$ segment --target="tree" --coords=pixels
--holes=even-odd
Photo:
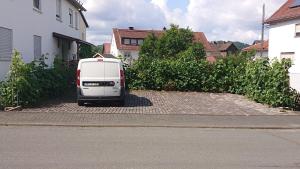
[[[159,38],[153,33],[148,36],[141,47],[140,54],[140,61],[151,60],[156,59],[173,59],[185,57],[197,59],[203,59],[205,56],[205,52],[202,44],[193,42],[194,35],[192,31],[188,28],[181,28],[177,25],[172,24],[170,29],[165,31]]]
[[[156,34],[152,33],[144,40],[142,47],[141,45],[140,54],[141,58],[145,59],[146,58],[154,58],[158,57],[157,47],[158,39],[155,35]]]
[[[193,33],[189,28],[183,29],[185,28],[179,28],[179,26],[178,25],[174,25],[172,24],[170,29],[166,31],[166,32],[159,40],[157,45],[158,49],[158,51],[164,59],[165,58],[173,58],[179,53],[186,50],[192,45],[193,41]]]
[[[93,57],[96,53],[102,53],[103,47],[102,45],[94,46],[82,44],[80,47],[79,52],[80,59],[81,58],[89,58]]]

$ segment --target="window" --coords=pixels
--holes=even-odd
[[[138,44],[139,46],[143,44],[143,39],[139,39],[138,42]]]
[[[11,29],[7,29],[7,28],[0,27],[0,60],[11,60],[13,47],[13,33]]]
[[[60,20],[62,19],[61,15],[62,11],[62,4],[61,0],[56,0],[56,18]]]
[[[86,39],[85,33],[83,31],[82,36],[82,40],[85,41]]]
[[[78,18],[79,20],[78,16],[78,12],[75,12],[75,27],[78,31],[79,27],[79,23]]]
[[[295,35],[296,37],[300,37],[300,24],[296,24],[295,29]]]
[[[293,52],[282,52],[280,58],[281,59],[291,59],[292,62],[294,59],[294,57],[295,53]]]
[[[131,45],[137,45],[137,39],[131,39]]]
[[[41,43],[42,39],[41,36],[34,35],[34,60],[36,61],[40,61],[42,58],[42,48],[41,50],[42,45]]]
[[[71,9],[69,9],[69,22],[71,27],[73,27],[73,10]]]
[[[130,39],[125,38],[124,40],[123,38],[123,44],[128,45],[130,45]]]
[[[131,58],[131,53],[129,52],[125,52],[124,55],[124,57],[128,59],[129,58]]]
[[[39,10],[41,10],[41,5],[40,0],[33,0],[33,4],[34,8],[35,8]]]

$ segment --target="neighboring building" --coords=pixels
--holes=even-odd
[[[268,24],[270,29],[269,32],[269,57],[271,60],[275,58],[281,59],[288,58],[292,59],[293,65],[290,70],[290,79],[291,87],[296,88],[300,93],[300,0],[288,0],[285,4],[268,19],[266,20],[266,24]]]
[[[123,56],[127,60],[129,60],[129,65],[133,61],[138,59],[139,55],[140,46],[142,45],[144,40],[149,34],[153,33],[157,36],[161,36],[165,31],[165,29],[159,30],[136,30],[132,27],[129,27],[129,29],[122,29],[114,28],[113,31],[111,46],[111,50],[110,53],[115,56],[118,57],[119,55]],[[194,40],[195,42],[199,42],[203,44],[207,54],[209,56],[213,54],[213,52],[215,52],[207,40],[206,36],[201,32],[194,32]]]
[[[15,49],[21,53],[25,62],[38,61],[41,59],[45,59],[45,63],[51,66],[55,57],[59,56],[65,61],[77,59],[77,51],[81,43],[88,44],[86,41],[86,31],[88,24],[83,14],[86,10],[78,0],[2,0],[0,7],[0,80],[3,80],[7,73],[11,62],[12,50]]]
[[[256,40],[251,44],[254,45],[258,44],[262,42],[261,40]]]
[[[211,46],[212,46],[218,51],[220,56],[225,57],[229,55],[238,53],[239,51],[239,49],[235,46],[233,42],[217,41],[213,41],[215,42],[211,42]]]
[[[103,54],[97,53],[92,57],[95,58],[111,58],[118,59],[116,57],[110,54]]]
[[[261,45],[261,41],[254,41],[253,45],[250,46],[243,49],[241,50],[244,52],[255,52],[253,57],[256,58],[260,58],[262,54],[263,59],[268,57],[269,41],[264,41],[263,45],[262,43]]]
[[[111,48],[111,44],[109,43],[104,43],[103,45],[103,49],[102,53],[105,54],[110,54]]]

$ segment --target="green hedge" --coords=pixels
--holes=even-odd
[[[169,59],[158,59],[145,61],[145,60],[136,62],[132,67],[127,70],[127,78],[128,88],[133,89],[167,90],[180,91],[216,92],[226,92],[245,95],[258,102],[268,104],[276,107],[280,106],[294,108],[296,95],[294,91],[290,89],[289,84],[288,69],[291,65],[289,61],[281,61],[283,62],[274,61],[272,65],[266,60],[260,60],[252,61],[245,55],[241,55],[237,56],[231,56],[217,61],[216,63],[212,64],[204,60],[195,61],[182,59],[171,60]]]
[[[0,83],[0,107],[14,106],[18,105],[25,106],[31,106],[35,105],[39,103],[43,100],[60,96],[64,94],[67,90],[71,88],[73,83],[75,79],[75,70],[67,68],[61,61],[55,59],[54,68],[47,68],[47,65],[42,61],[38,63],[33,63],[25,64],[22,59],[20,54],[16,50],[13,55],[12,62],[10,69],[9,75],[6,81]]]

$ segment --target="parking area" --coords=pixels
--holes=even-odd
[[[54,100],[36,108],[30,108],[22,110],[25,112],[52,112],[75,113],[123,114],[188,114],[211,115],[244,115],[248,116],[253,115],[297,115],[300,113],[276,108],[271,108],[268,106],[256,103],[247,99],[246,97],[238,95],[228,94],[203,93],[193,92],[170,92],[160,91],[162,92],[154,91],[132,91],[126,95],[126,102],[124,107],[120,107],[115,104],[106,103],[95,105],[90,105],[82,107],[78,106],[74,97],[64,99]]]

